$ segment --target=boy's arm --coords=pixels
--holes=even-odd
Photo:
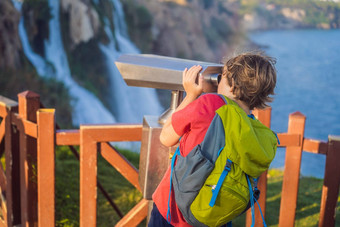
[[[186,96],[185,97],[179,106],[178,106],[174,112],[176,112],[184,108],[192,102],[197,99],[198,96],[202,94],[203,91],[202,86],[203,78],[201,77],[199,78],[199,82],[197,85],[195,81],[198,75],[202,68],[201,66],[194,66],[189,69],[190,70],[185,69],[183,72],[182,76],[183,86],[186,92]],[[172,114],[167,120],[164,125],[161,132],[160,136],[160,140],[162,144],[168,147],[170,147],[178,143],[179,140],[182,135],[178,135],[175,131],[172,124]]]

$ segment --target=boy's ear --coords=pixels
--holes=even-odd
[[[233,93],[234,93],[235,83],[234,78],[232,78],[232,84],[230,88],[230,92]]]

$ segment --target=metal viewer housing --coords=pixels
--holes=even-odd
[[[221,64],[211,63],[184,59],[146,54],[123,54],[115,61],[116,65],[127,85],[131,86],[146,87],[173,90],[184,91],[182,84],[182,73],[184,69],[196,65],[201,65],[202,69],[201,73],[204,77],[205,81],[209,82],[216,86],[217,86],[217,76],[221,73],[223,65]]]

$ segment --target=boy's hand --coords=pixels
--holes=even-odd
[[[192,96],[193,98],[197,98],[198,96],[202,94],[203,90],[203,85],[202,87],[203,81],[203,77],[198,75],[200,74],[199,73],[202,69],[202,67],[198,65],[194,66],[192,66],[188,71],[187,67],[183,72],[182,76],[182,80],[183,86],[187,94],[187,96]],[[198,85],[196,82],[197,77],[199,77],[198,80]]]
[[[196,65],[196,66],[191,67],[188,71],[187,67],[183,72],[182,77],[182,83],[185,90],[187,94],[175,111],[176,112],[184,108],[197,98],[203,91],[202,82],[203,82],[203,78],[202,76],[198,76],[200,71],[203,70],[201,66]],[[172,125],[172,117],[170,116],[167,120],[163,126],[160,136],[160,140],[162,144],[168,147],[175,145],[179,140],[182,135],[178,135],[175,131]],[[198,85],[196,82],[197,77],[199,77],[198,81]]]

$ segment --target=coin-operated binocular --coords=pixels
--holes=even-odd
[[[195,65],[203,66],[201,72],[204,78],[203,87],[203,92],[212,92],[216,91],[219,79],[221,75],[223,65],[219,64],[196,61],[155,55],[135,54],[126,54],[119,57],[116,61],[116,65],[127,85],[131,86],[146,87],[171,90],[171,101],[169,109],[160,116],[144,116],[141,149],[140,154],[139,177],[139,181],[143,194],[144,198],[151,200],[151,196],[161,180],[170,163],[170,155],[176,148],[167,148],[160,143],[159,138],[162,126],[166,120],[174,111],[180,103],[183,97],[184,89],[182,83],[182,73],[185,68],[189,68]]]

